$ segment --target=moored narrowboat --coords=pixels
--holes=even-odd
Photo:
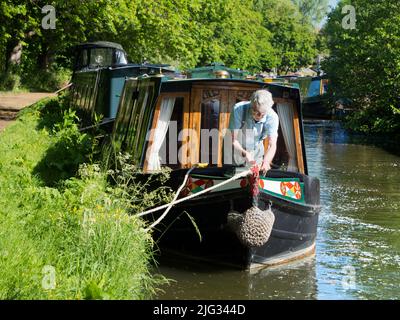
[[[319,179],[308,176],[299,89],[256,81],[222,78],[173,80],[160,76],[145,76],[127,79],[123,88],[111,139],[115,152],[128,152],[136,165],[142,168],[144,174],[152,174],[167,166],[172,170],[167,185],[178,191],[176,204],[168,207],[169,211],[153,231],[161,251],[207,261],[211,261],[246,269],[276,265],[293,261],[314,254],[318,219],[320,209],[319,194]],[[273,160],[273,168],[264,175],[260,175],[255,166],[251,168],[233,165],[231,159],[232,147],[229,143],[229,117],[235,103],[249,100],[252,93],[264,87],[271,92],[275,103],[273,108],[278,115],[280,123],[276,154]],[[158,221],[164,210],[155,209],[143,216],[150,222]],[[249,215],[253,208],[269,216],[253,216]],[[243,225],[250,223],[249,231],[245,236]]]
[[[167,64],[129,63],[127,54],[121,45],[116,43],[103,41],[83,43],[75,46],[74,52],[75,58],[70,90],[71,94],[70,104],[77,109],[82,128],[92,125],[98,115],[103,116],[102,124],[111,130],[113,121],[116,117],[118,106],[125,80],[128,77],[134,77],[145,74],[149,75],[162,74],[172,77],[175,75],[175,70]]]

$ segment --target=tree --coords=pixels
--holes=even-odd
[[[294,71],[301,67],[306,66],[312,63],[316,55],[315,41],[316,35],[311,24],[302,22],[303,17],[296,6],[289,0],[282,0],[278,1],[274,0],[259,0],[255,2],[255,8],[263,14],[263,26],[272,33],[271,44],[275,51],[273,61],[264,61],[264,68],[269,68],[276,65],[279,73],[283,72]]]
[[[51,0],[2,0],[0,4],[0,16],[2,23],[0,27],[0,53],[4,58],[4,65],[7,70],[11,62],[15,60],[13,73],[22,74],[27,81],[39,78],[37,74],[45,72],[43,79],[53,74],[54,69],[69,66],[72,57],[70,48],[81,42],[101,40],[106,40],[121,43],[129,55],[131,61],[140,62],[144,61],[170,63],[179,68],[188,68],[219,60],[230,67],[255,70],[277,67],[281,70],[293,70],[310,62],[314,53],[314,36],[309,23],[301,24],[302,16],[296,7],[288,0],[281,1],[271,0],[260,1],[254,6],[254,0],[160,0],[156,1],[140,0]],[[56,11],[56,29],[43,29],[41,23],[44,16],[41,10],[44,5],[52,5]]]
[[[292,0],[298,7],[303,16],[302,21],[304,23],[311,22],[315,25],[318,25],[327,14],[329,7],[329,0]]]
[[[37,20],[33,18],[32,14],[37,14],[34,6],[30,2],[24,1],[15,1],[5,0],[0,3],[0,19],[2,22],[0,26],[0,50],[3,54],[3,71],[9,72],[11,68],[16,69],[21,62],[22,50],[23,47],[29,39],[36,33],[38,25]]]
[[[183,68],[192,67],[216,61],[220,61],[232,67],[245,68],[260,68],[260,57],[272,51],[269,39],[270,34],[262,25],[261,15],[252,9],[252,0],[241,1],[237,0],[210,1],[206,0],[191,1],[187,0],[163,0],[155,2],[150,2],[144,1],[138,4],[134,14],[137,19],[137,24],[129,27],[126,33],[130,38],[121,42],[134,60],[141,61],[145,58],[153,62],[169,62]]]
[[[324,62],[324,69],[331,79],[332,94],[337,97],[345,97],[350,98],[356,111],[352,116],[349,123],[357,130],[372,133],[383,133],[400,134],[400,12],[400,6],[394,1],[376,0],[372,2],[367,0],[352,0],[351,3],[356,11],[356,29],[345,29],[342,22],[346,15],[342,13],[342,7],[351,1],[341,1],[336,9],[330,13],[324,32],[327,37],[327,42],[330,53],[330,57]]]
[[[271,44],[271,33],[262,26],[262,15],[252,9],[253,0],[240,1],[242,0],[226,0],[224,1],[216,1],[220,7],[215,11],[213,15],[203,11],[199,17],[199,21],[204,21],[209,27],[209,36],[202,41],[203,47],[199,61],[199,65],[214,61],[221,61],[230,66],[236,68],[258,70],[262,69],[262,60],[266,57],[272,57],[273,51]]]

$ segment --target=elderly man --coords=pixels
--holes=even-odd
[[[246,101],[235,104],[230,116],[229,128],[232,133],[234,152],[234,162],[238,165],[246,162],[250,164],[254,161],[259,165],[262,172],[268,171],[271,167],[271,163],[275,154],[277,142],[279,122],[278,116],[272,108],[274,103],[270,92],[263,89],[254,92],[250,101]],[[263,140],[268,139],[268,148],[264,150]]]

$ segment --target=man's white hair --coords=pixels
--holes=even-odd
[[[254,92],[251,97],[251,103],[254,108],[258,111],[262,112],[266,112],[274,105],[274,101],[273,100],[272,95],[269,91],[264,89],[261,89]]]

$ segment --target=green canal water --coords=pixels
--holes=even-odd
[[[320,178],[322,211],[320,215],[316,245],[316,255],[293,264],[273,269],[265,269],[254,274],[244,271],[228,270],[207,265],[162,259],[158,272],[173,280],[170,284],[162,287],[163,292],[158,295],[157,299],[332,299],[400,299],[400,157],[386,151],[379,147],[385,143],[373,145],[367,144],[359,138],[348,133],[336,122],[320,121],[316,122],[306,122],[304,127],[309,174]]]

